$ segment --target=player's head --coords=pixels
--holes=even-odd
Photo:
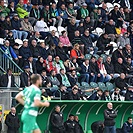
[[[31,82],[32,84],[36,84],[38,87],[41,86],[42,86],[42,79],[40,75],[38,74],[34,74],[32,75],[31,76]]]

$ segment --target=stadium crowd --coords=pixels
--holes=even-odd
[[[125,101],[123,100],[133,101],[133,83],[132,79],[133,69],[133,50],[132,52],[133,44],[133,0],[113,0],[115,1],[109,0],[61,0],[57,1],[51,0],[44,1],[32,0],[25,3],[23,0],[15,1],[9,1],[8,6],[4,6],[4,0],[0,0],[0,38],[5,39],[4,44],[0,44],[0,48],[13,60],[14,60],[19,67],[25,71],[20,74],[20,87],[24,88],[31,84],[30,77],[33,73],[39,73],[42,77],[43,83],[42,87],[47,89],[42,89],[43,98],[50,99],[54,97],[60,97],[64,100],[104,100],[108,101],[112,100],[117,101]],[[15,86],[15,80],[10,67],[5,74],[1,75],[0,86],[9,88]],[[19,39],[24,43],[21,46],[14,40]],[[108,2],[111,2],[113,7],[109,6]]]

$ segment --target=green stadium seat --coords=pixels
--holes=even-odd
[[[107,89],[104,83],[102,82],[98,82],[98,87],[103,90]]]
[[[90,60],[92,55],[90,54],[86,54],[85,57],[85,59],[89,59]]]
[[[76,85],[78,85],[78,87],[80,87],[80,83],[77,82]]]
[[[87,89],[91,88],[90,87],[88,83],[86,82],[81,82],[82,88]]]
[[[97,83],[93,82],[91,82],[90,85],[93,89],[94,88],[98,87]]]
[[[102,56],[104,63],[106,61],[107,55],[103,54],[101,54],[101,58]]]
[[[99,55],[95,54],[93,55],[97,60],[99,57]]]
[[[108,90],[113,90],[114,89],[114,85],[112,83],[108,82],[107,81],[106,86]]]

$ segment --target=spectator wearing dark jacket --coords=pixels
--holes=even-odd
[[[30,77],[32,74],[30,71],[30,66],[24,66],[24,72],[21,73],[20,78],[20,87],[27,87],[31,85]]]
[[[105,128],[104,132],[107,133],[116,133],[115,122],[115,120],[114,120],[117,116],[117,111],[113,109],[113,104],[112,103],[108,103],[107,105],[107,109],[105,109],[104,114],[104,124]]]
[[[8,35],[6,39],[7,40],[10,42],[10,46],[12,46],[13,47],[15,43],[14,37],[12,31],[9,31]]]
[[[103,34],[99,37],[97,42],[96,45],[98,48],[99,51],[100,49],[101,53],[105,53],[103,52],[110,50],[110,54],[112,54],[113,48],[112,44],[110,44],[111,41],[108,37],[108,35],[109,34],[105,33]]]
[[[61,106],[57,105],[56,104],[54,112],[51,114],[50,121],[52,129],[51,127],[52,131],[52,133],[63,133],[65,128],[64,127],[64,122],[63,115],[60,111],[60,107]]]
[[[122,133],[129,133],[133,131],[133,121],[132,117],[128,117],[128,120],[123,124],[122,129]]]
[[[8,128],[7,133],[19,133],[20,122],[18,117],[16,113],[16,110],[13,106],[11,109],[11,113],[10,111],[9,114],[6,116],[5,123],[6,124]]]
[[[125,58],[126,61],[128,59],[126,58],[130,58],[133,59],[132,53],[132,49],[130,44],[126,44],[122,51],[123,55]]]
[[[93,133],[103,133],[104,131],[104,125],[103,121],[96,121],[91,124],[91,129]]]
[[[7,73],[2,75],[0,78],[1,78],[0,81],[0,85],[1,87],[5,87],[10,88],[11,87],[15,87],[15,79],[13,74],[12,73],[12,69],[8,68],[7,71]]]
[[[128,88],[125,95],[125,101],[133,101],[133,86],[128,86]]]

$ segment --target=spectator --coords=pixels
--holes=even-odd
[[[31,85],[30,77],[32,74],[30,71],[30,66],[24,66],[24,72],[21,73],[20,78],[20,87],[27,87]]]
[[[110,50],[109,53],[111,54],[113,51],[113,46],[110,42],[112,41],[108,38],[108,34],[105,33],[103,34],[99,37],[97,42],[96,45],[98,48],[99,51],[100,49],[101,53],[105,53],[103,52]]]
[[[5,17],[9,15],[10,12],[9,7],[8,9],[5,5],[4,7],[4,0],[1,0],[0,3],[0,8],[1,12],[0,10],[0,17],[2,15],[6,16]]]
[[[125,95],[125,101],[133,101],[133,86],[129,86],[126,88],[128,88]]]
[[[71,87],[72,87],[78,83],[78,79],[77,75],[76,70],[72,70],[68,77],[69,81],[71,85]]]
[[[116,133],[115,122],[115,120],[114,120],[117,116],[117,111],[113,109],[113,104],[112,103],[108,103],[107,106],[107,108],[104,112],[104,124],[105,128],[104,132],[109,133]]]
[[[122,52],[124,57],[125,57],[126,62],[127,60],[127,58],[131,58],[132,60],[132,53],[131,49],[132,51],[130,44],[126,44],[125,47],[124,47]]]
[[[60,85],[59,89],[55,92],[55,97],[60,97],[62,101],[63,100],[67,100],[68,98],[68,93],[66,89],[67,89],[64,85]]]
[[[73,4],[74,3],[68,3],[67,13],[70,18],[71,18],[75,17],[76,19],[77,14],[74,9]]]
[[[72,87],[71,86],[71,85],[66,74],[64,69],[60,69],[60,73],[56,75],[58,76],[57,77],[61,84],[66,86],[68,88]]]
[[[8,88],[15,87],[15,78],[13,74],[12,75],[12,70],[13,69],[9,68],[7,69],[7,73],[2,75],[1,78],[0,82],[1,81],[0,83],[1,87],[7,87]]]
[[[90,54],[93,50],[93,54],[96,54],[98,50],[98,48],[93,46],[92,40],[90,35],[89,30],[85,30],[84,35],[80,38],[82,38],[82,41],[84,45],[86,50],[85,53],[88,54],[89,53]]]
[[[91,124],[91,129],[93,133],[104,133],[104,125],[103,121],[96,121]]]
[[[125,96],[124,98],[120,93],[120,89],[119,88],[115,88],[113,93],[112,93],[111,97],[113,101],[124,101],[125,100]]]
[[[126,82],[125,75],[126,74],[122,73],[121,72],[120,77],[118,77],[115,81],[115,83],[116,87],[120,88],[120,94],[123,95],[126,93],[126,89],[127,85]]]
[[[64,128],[64,124],[63,120],[64,122],[63,115],[60,110],[60,106],[58,105],[56,105],[55,108],[54,112],[51,114],[50,121],[52,127],[51,130],[52,128],[52,133],[63,133],[65,129]]]
[[[41,70],[46,70],[46,66],[44,66],[44,61],[43,57],[39,57],[37,61],[36,62],[36,69],[38,74],[39,74],[43,71]]]
[[[26,4],[25,2],[23,6],[26,11],[29,12],[31,11],[33,5],[31,4],[29,0],[27,0]]]
[[[57,24],[59,26],[63,25],[62,24],[63,19],[61,17],[58,12],[55,1],[54,3],[52,3],[50,10],[52,21],[53,19],[53,26],[55,26]]]
[[[72,91],[69,91],[68,95],[68,99],[71,100],[80,100],[80,96],[78,92],[79,92],[78,87],[77,85],[76,85],[72,87]]]
[[[130,73],[132,76],[133,72],[133,66],[131,58],[127,58],[127,66],[126,64],[127,68],[127,72],[130,76]]]
[[[80,21],[78,26],[77,29],[78,30],[80,34],[79,35],[81,34],[82,36],[84,32],[85,30],[85,29],[83,21]]]
[[[46,70],[42,70],[41,74],[40,74],[42,78],[42,87],[46,87],[46,83],[50,82],[49,81],[48,77],[47,76]]]
[[[88,100],[101,100],[103,93],[104,92],[100,89],[99,89],[96,91],[92,94],[91,94],[89,98],[86,99]]]
[[[47,50],[47,54],[53,56],[51,57],[55,58],[57,54],[56,51],[56,45],[55,44],[51,44]]]
[[[122,133],[129,133],[133,131],[133,121],[132,117],[128,117],[127,121],[123,124],[122,129]]]
[[[102,98],[102,100],[107,101],[111,101],[112,99],[110,95],[110,94],[109,90],[105,90],[103,93]]]
[[[23,31],[19,18],[17,14],[14,14],[12,19],[11,22],[13,29],[15,29],[17,32],[17,36],[18,34],[17,38],[23,40],[21,39],[26,39],[28,35],[28,33],[24,31]],[[16,38],[15,37],[15,39],[16,39]]]
[[[75,133],[75,128],[74,115],[72,114],[70,114],[68,120],[64,122],[65,131],[68,133]]]
[[[75,132],[78,133],[84,133],[83,129],[80,123],[79,124],[80,121],[78,117],[79,116],[74,116],[75,128]]]
[[[20,122],[18,116],[17,116],[15,107],[12,107],[11,110],[7,116],[6,115],[5,124],[6,124],[8,128],[7,133],[19,133]]]
[[[111,76],[108,74],[107,73],[106,68],[105,70],[105,65],[103,63],[103,58],[101,57],[99,57],[97,61],[98,67],[100,71],[101,76],[100,81],[103,82],[107,82],[111,80]]]
[[[17,13],[15,9],[15,6],[14,1],[13,1],[9,2],[9,3],[8,7],[10,11],[10,16],[12,16],[16,13]]]
[[[12,31],[8,31],[8,35],[6,39],[7,40],[10,42],[10,46],[13,47],[15,43],[14,36],[13,37],[13,32]]]

